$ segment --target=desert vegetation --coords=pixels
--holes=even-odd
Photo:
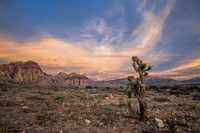
[[[178,90],[183,91],[183,89],[189,90],[189,94],[170,94],[174,90],[174,86],[168,86],[167,88],[152,86],[146,88],[146,102],[149,104],[147,109],[148,113],[146,120],[142,121],[138,117],[134,117],[129,111],[127,103],[129,99],[127,95],[127,90],[119,88],[77,88],[49,86],[44,87],[40,86],[10,86],[1,84],[0,91],[0,132],[4,133],[11,132],[17,132],[15,133],[26,132],[30,133],[33,132],[53,133],[84,132],[149,132],[176,132],[180,133],[189,132],[200,132],[199,124],[200,112],[199,94],[200,86],[196,84],[195,89],[187,89],[195,87],[193,86],[195,85],[179,86]],[[159,127],[158,123],[155,123],[157,119],[162,120],[164,126]],[[138,110],[134,110],[139,113],[139,104],[133,106],[137,106]],[[137,99],[133,99],[133,103],[137,103]],[[161,92],[157,90],[163,90]]]
[[[148,76],[148,71],[152,70],[152,66],[148,66],[141,60],[138,57],[134,56],[132,58],[133,64],[134,65],[132,65],[134,69],[139,75],[139,76],[135,81],[133,76],[129,76],[128,78],[129,84],[128,83],[128,88],[130,88],[128,92],[128,99],[129,97],[128,103],[128,107],[132,115],[135,116],[136,112],[134,108],[133,108],[131,104],[132,93],[137,99],[139,104],[140,112],[140,119],[142,120],[146,118],[147,116],[147,104],[145,100],[146,86],[144,83],[144,77]]]

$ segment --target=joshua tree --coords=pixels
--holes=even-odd
[[[145,97],[146,87],[144,83],[144,77],[148,76],[148,71],[152,70],[152,67],[154,66],[148,66],[140,60],[137,56],[133,56],[132,59],[133,63],[132,65],[134,69],[139,75],[139,77],[135,80],[133,76],[128,76],[128,82],[129,80],[128,88],[130,88],[130,90],[128,92],[129,101],[128,102],[128,106],[129,110],[132,115],[135,115],[136,113],[132,106],[131,107],[131,103],[132,93],[136,97],[139,103],[140,113],[140,119],[142,120],[147,117],[147,105],[144,98]]]

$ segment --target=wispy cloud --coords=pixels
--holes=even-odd
[[[145,11],[145,7],[147,2],[147,0],[141,0],[140,4],[138,6],[137,11],[141,13],[144,11]]]
[[[156,59],[157,61],[158,57],[157,54],[162,52],[164,51],[156,51],[155,53],[155,48],[158,44],[157,43],[160,39],[162,35],[162,33],[164,26],[165,21],[169,15],[172,8],[173,8],[174,2],[170,1],[168,1],[166,6],[165,7],[161,12],[157,13],[156,14],[153,8],[146,10],[145,9],[146,1],[141,1],[141,3],[139,7],[138,6],[138,11],[143,15],[143,19],[141,23],[138,27],[133,33],[133,37],[136,38],[137,38],[135,42],[135,49],[141,51],[142,51],[140,55],[141,56],[151,56],[152,60],[151,61],[155,60]],[[159,57],[161,57],[160,55]]]
[[[124,36],[125,28],[126,28],[123,23],[123,21],[119,22],[123,25],[122,26],[120,29],[119,27],[117,28],[110,26],[108,24],[105,19],[95,19],[91,20],[87,23],[83,32],[82,33],[82,37],[85,39],[92,40],[96,40],[97,44],[100,45],[109,45],[113,43],[113,42],[117,42],[121,40],[122,40],[123,36]]]
[[[17,60],[24,61],[31,60],[35,61],[45,69],[44,71],[50,72],[50,74],[55,74],[60,71],[64,71],[67,69],[68,72],[76,71],[82,73],[89,73],[94,72],[103,73],[97,78],[105,79],[110,78],[105,75],[111,75],[111,71],[115,72],[119,72],[122,65],[124,61],[124,56],[122,52],[118,54],[111,48],[104,46],[90,45],[90,49],[86,49],[88,44],[84,44],[80,45],[77,43],[71,43],[55,39],[56,38],[45,38],[40,40],[29,42],[24,43],[20,43],[20,44],[16,42],[3,39],[0,39],[0,59],[3,59],[9,62],[12,61],[19,61]],[[53,67],[55,69],[49,69]]]
[[[115,6],[111,8],[112,10],[107,11],[107,12],[106,16],[102,17],[95,17],[87,21],[87,23],[86,23],[83,31],[82,32],[82,36],[83,40],[87,39],[88,40],[92,40],[96,41],[96,44],[99,45],[110,45],[117,44],[122,41],[123,38],[127,27],[124,19],[124,9],[123,4],[119,2],[115,2]],[[115,20],[113,23],[113,19]]]
[[[167,70],[154,72],[151,72],[151,74],[158,76],[168,77],[176,79],[184,79],[200,76],[200,59],[198,58],[197,58],[193,60],[184,61],[178,62],[181,64],[179,65]]]

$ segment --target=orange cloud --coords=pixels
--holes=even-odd
[[[126,55],[131,57],[131,52],[117,52],[113,50],[113,49],[109,47],[104,45],[100,46],[84,44],[75,44],[55,39],[56,38],[43,38],[45,39],[30,42],[22,43],[20,44],[16,42],[4,39],[0,39],[0,59],[7,60],[8,62],[13,61],[19,61],[17,60],[23,61],[32,60],[37,62],[41,66],[58,67],[58,70],[54,69],[55,70],[47,70],[48,73],[55,74],[62,68],[75,68],[79,68],[77,71],[81,73],[96,71],[99,72],[107,73],[110,71],[119,72],[124,63],[127,59]],[[109,78],[102,75],[100,77]]]
[[[169,70],[170,71],[177,71],[191,68],[195,67],[200,66],[200,59],[197,59],[193,60],[187,63],[185,63],[173,69]]]
[[[195,73],[195,71],[197,71],[196,69],[200,68],[200,59],[198,58],[190,61],[184,62],[182,62],[184,63],[180,65],[171,69],[162,71],[155,72],[151,72],[151,74],[149,75],[160,76],[169,77],[175,79],[189,79],[191,78],[200,76],[200,73],[198,72]],[[188,74],[188,72],[189,70],[189,73],[193,73],[192,74]]]

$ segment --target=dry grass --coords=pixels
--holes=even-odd
[[[53,87],[40,87],[36,86],[24,87],[9,87],[7,86],[0,89],[0,132],[20,132],[25,131],[30,133],[35,132],[41,132],[45,133],[62,131],[65,132],[127,132],[137,131],[142,132],[149,132],[153,131],[160,132],[169,132],[167,127],[160,129],[155,125],[154,118],[156,117],[162,119],[166,125],[167,124],[165,120],[170,116],[172,109],[182,120],[186,120],[188,125],[188,132],[199,131],[200,105],[199,100],[192,100],[192,97],[170,95],[170,94],[157,93],[154,91],[147,91],[147,96],[149,115],[149,119],[143,122],[136,118],[132,118],[127,107],[127,100],[128,98],[125,91],[121,89],[100,89],[96,88],[90,89],[86,89],[74,88],[76,89]],[[185,128],[179,127],[176,132],[186,132]],[[91,121],[88,126],[85,122],[86,119]]]

